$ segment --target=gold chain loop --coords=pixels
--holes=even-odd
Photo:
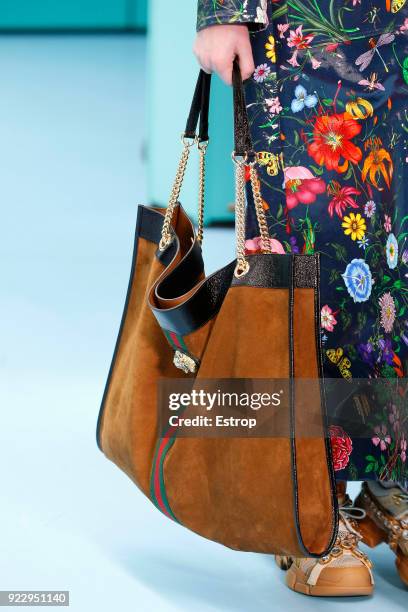
[[[255,210],[261,238],[261,249],[262,253],[272,254],[269,231],[263,204],[260,186],[260,182],[255,167],[256,161],[249,162],[247,154],[239,160],[235,155],[234,151],[232,156],[236,169],[236,186],[235,209],[236,244],[237,256],[237,262],[234,274],[237,278],[245,275],[249,270],[249,263],[245,257],[245,223],[246,219],[245,204],[245,166],[249,165],[249,175],[254,201]]]
[[[170,243],[172,238],[170,231],[174,210],[178,201],[179,196],[191,148],[196,143],[196,138],[188,140],[183,134],[182,136],[183,148],[176,175],[166,211],[162,228],[161,239],[159,245],[159,250],[164,251]]]
[[[233,159],[235,163],[236,180],[235,183],[235,221],[236,243],[236,248],[237,262],[234,273],[237,278],[244,276],[249,271],[249,264],[245,257],[245,160],[237,160],[233,154]]]
[[[264,209],[260,188],[260,184],[255,167],[255,162],[251,162],[249,165],[250,169],[250,179],[253,195],[256,215],[260,232],[261,242],[261,249],[263,253],[272,253],[271,247],[269,231]]]
[[[197,239],[201,245],[203,241],[204,225],[204,213],[205,191],[205,157],[208,145],[208,141],[204,142],[197,142],[199,153],[199,178],[198,211],[198,218]]]

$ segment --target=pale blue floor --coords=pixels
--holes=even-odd
[[[383,546],[370,554],[375,563],[377,589],[374,599],[316,600],[295,594],[284,587],[284,575],[269,556],[237,553],[198,537],[163,517],[119,470],[98,452],[95,442],[95,423],[120,318],[129,271],[136,205],[145,199],[144,170],[141,154],[144,131],[144,40],[130,37],[7,38],[0,39],[0,274],[0,357],[1,389],[0,467],[2,492],[0,508],[1,542],[0,589],[70,589],[72,610],[76,612],[238,611],[301,610],[331,609],[392,610],[406,609],[407,595],[395,573],[392,554]],[[224,263],[232,257],[233,234],[227,230],[212,230],[207,234],[206,249],[219,250]],[[208,269],[215,269],[214,254]]]

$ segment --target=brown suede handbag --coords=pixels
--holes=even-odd
[[[201,250],[203,231],[204,159],[208,138],[208,114],[210,76],[200,72],[183,140],[184,148],[167,210],[139,205],[132,266],[123,316],[98,419],[97,442],[104,454],[122,469],[165,515],[203,536],[237,550],[300,556],[322,557],[329,552],[337,536],[338,514],[334,476],[327,430],[320,354],[319,255],[273,255],[257,177],[239,68],[235,61],[233,70],[236,185],[236,216],[237,256],[234,261],[206,278]],[[294,383],[289,408],[280,414],[288,426],[288,435],[260,437],[177,437],[177,428],[159,429],[157,408],[158,380],[183,377],[180,370],[196,384],[205,379],[285,379]],[[200,157],[199,223],[197,233],[177,200],[191,147],[197,143]],[[245,251],[245,171],[249,171],[263,252],[247,255]],[[307,420],[313,420],[315,436],[301,436]],[[302,378],[317,382],[296,394],[296,386]]]

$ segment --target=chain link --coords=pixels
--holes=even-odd
[[[204,214],[205,192],[205,157],[208,145],[208,142],[204,142],[202,143],[198,142],[197,144],[199,152],[199,182],[198,205],[198,218],[197,239],[201,245],[203,241],[204,225]]]
[[[253,195],[256,215],[260,232],[261,242],[261,248],[263,253],[270,253],[272,252],[271,248],[270,237],[264,209],[263,206],[263,202],[260,189],[260,184],[255,167],[255,163],[253,162],[249,164],[250,168],[250,179]]]
[[[236,246],[237,262],[234,273],[237,278],[244,276],[249,271],[249,264],[245,257],[245,161],[239,161],[234,158],[235,164],[236,179],[235,186],[235,220]]]
[[[179,196],[191,148],[195,144],[196,139],[189,141],[183,135],[182,140],[184,146],[178,166],[174,183],[172,189],[165,215],[162,228],[161,239],[159,245],[159,250],[164,251],[170,243],[172,238],[170,231],[174,210],[178,201]]]
[[[235,209],[236,244],[237,256],[237,264],[234,273],[237,278],[243,276],[249,271],[249,263],[245,257],[245,223],[246,219],[245,206],[245,166],[249,165],[249,175],[254,201],[255,210],[261,238],[261,251],[268,254],[272,253],[269,231],[264,209],[260,186],[260,182],[255,167],[255,162],[248,162],[246,156],[242,159],[237,159],[234,152],[232,156],[236,169],[236,186]]]
[[[199,172],[198,217],[197,239],[202,245],[204,228],[205,178],[205,158],[208,142],[199,143],[197,137],[189,140],[182,135],[183,148],[165,215],[163,223],[159,250],[164,251],[173,239],[170,231],[174,210],[177,204],[191,148],[196,142],[199,150]],[[246,157],[238,160],[233,152],[236,173],[235,182],[235,222],[237,263],[233,274],[237,277],[244,276],[249,270],[249,263],[245,256],[245,233],[246,217],[245,180],[245,167],[247,163]],[[271,253],[270,238],[260,188],[260,184],[255,167],[255,162],[250,162],[249,167],[250,181],[254,199],[255,210],[261,238],[261,249],[263,253]]]

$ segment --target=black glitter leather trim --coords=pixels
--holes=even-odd
[[[313,288],[317,286],[317,272],[318,262],[315,254],[307,255],[254,254],[246,257],[250,267],[248,273],[243,277],[233,279],[232,286],[248,286],[270,288],[289,288],[291,282],[290,278],[291,262],[293,261],[294,286],[297,288]]]
[[[294,286],[298,288],[307,288],[311,287],[316,288],[318,285],[318,255],[314,254],[309,255],[294,255]]]

